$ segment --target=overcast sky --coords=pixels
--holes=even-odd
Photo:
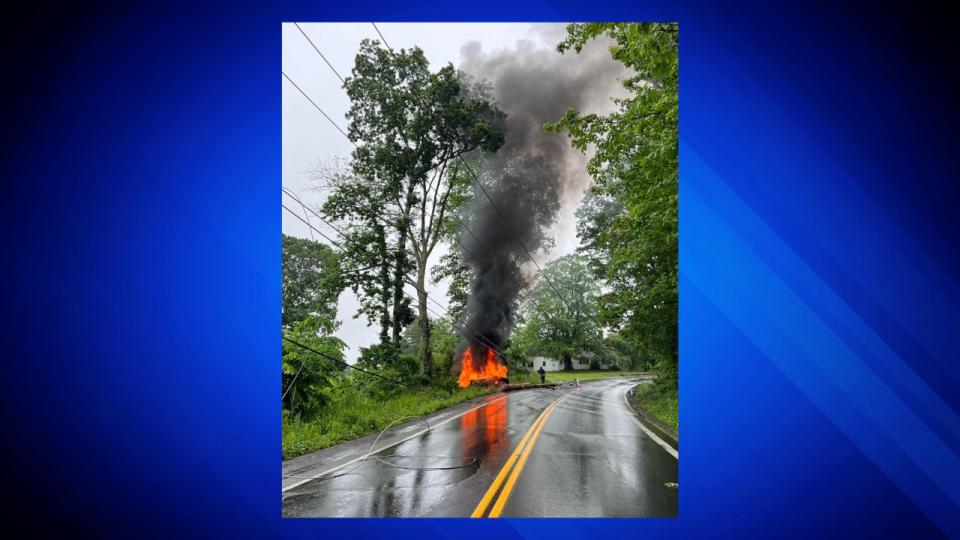
[[[433,72],[449,62],[459,67],[463,44],[477,41],[484,51],[515,49],[521,41],[530,41],[534,46],[553,49],[565,33],[565,25],[543,24],[377,23],[390,47],[397,48],[421,47],[430,62]],[[322,203],[323,194],[308,190],[309,182],[305,173],[314,163],[349,157],[352,146],[293,86],[281,77],[282,93],[282,184],[312,205]],[[344,116],[350,103],[338,79],[292,22],[282,24],[282,69],[319,107],[345,130],[347,123]],[[346,77],[350,72],[360,41],[365,38],[380,39],[371,23],[300,23],[301,27],[340,75]],[[352,364],[361,348],[376,342],[377,328],[369,328],[365,318],[353,319],[358,303],[352,292],[347,289],[340,297],[338,311],[342,325],[337,334],[348,344],[347,357]],[[540,254],[537,261],[541,263],[571,252],[577,247],[572,204],[562,211],[553,235],[557,247],[548,255]],[[310,228],[280,208],[282,215],[282,231],[289,235],[310,239]],[[430,295],[442,304],[447,306],[446,283],[431,288]],[[312,219],[312,225],[338,241],[337,234],[318,220]],[[290,209],[303,212],[285,195],[284,202]],[[435,261],[445,250],[439,246],[433,255]]]

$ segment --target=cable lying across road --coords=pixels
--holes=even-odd
[[[366,453],[362,457],[352,468],[344,472],[333,475],[323,475],[312,477],[301,477],[290,475],[282,475],[283,478],[300,478],[308,480],[324,480],[336,478],[351,474],[363,464],[374,453],[373,451],[377,443],[390,427],[399,422],[407,419],[416,418],[427,426],[426,432],[429,432],[431,428],[428,422],[423,418],[411,415],[398,418],[389,423],[376,437]]]
[[[378,457],[373,459],[379,462],[392,467],[400,469],[424,471],[449,470],[454,470],[468,467],[476,463],[478,459],[478,456],[473,456],[468,463],[452,466],[415,467],[399,465]],[[385,456],[383,458],[412,459],[422,458],[437,459],[466,459],[461,456],[407,456],[394,454]]]

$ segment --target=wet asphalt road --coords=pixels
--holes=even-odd
[[[623,397],[637,383],[636,379],[610,379],[550,390],[531,390],[493,395],[430,419],[431,431],[418,435],[425,425],[414,423],[399,428],[394,440],[410,439],[359,461],[348,461],[365,453],[371,443],[364,441],[322,453],[284,465],[283,515],[291,517],[467,517],[473,515],[512,517],[676,517],[679,491],[664,484],[678,482],[678,465],[672,449],[666,449],[643,430]],[[332,466],[347,464],[327,474]],[[385,437],[377,448],[392,441]]]

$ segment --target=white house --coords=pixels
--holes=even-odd
[[[541,366],[547,371],[563,371],[563,361],[547,357],[538,356],[531,358],[532,362],[528,362],[528,369],[534,372],[539,370]],[[576,370],[584,370],[589,369],[592,355],[591,353],[585,353],[572,359],[572,367]]]

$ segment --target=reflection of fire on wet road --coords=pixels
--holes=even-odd
[[[463,440],[466,454],[480,450],[486,455],[496,455],[499,449],[507,439],[508,400],[503,400],[502,402],[470,411],[461,417],[461,432],[471,434]]]

